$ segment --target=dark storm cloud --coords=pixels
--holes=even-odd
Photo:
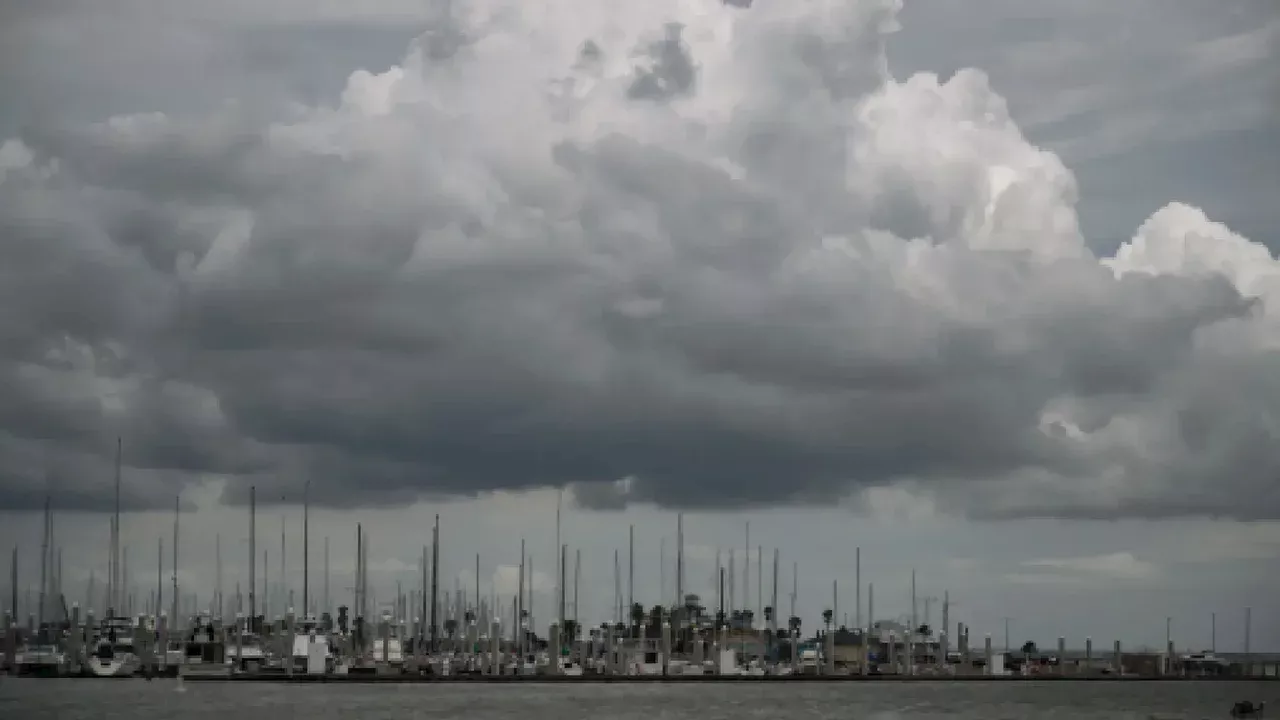
[[[114,118],[89,128],[28,133],[0,151],[1,294],[0,437],[0,506],[37,507],[45,473],[83,508],[110,504],[114,438],[125,437],[126,503],[164,505],[181,486],[227,479],[226,501],[297,499],[308,481],[313,502],[344,507],[570,484],[581,504],[605,508],[635,501],[701,509],[834,501],[857,489],[908,481],[963,500],[955,508],[978,516],[1178,514],[1202,511],[1275,518],[1280,499],[1236,496],[1263,486],[1267,430],[1230,419],[1263,420],[1280,401],[1280,391],[1266,381],[1276,302],[1224,260],[1210,272],[1168,260],[1193,233],[1237,241],[1195,214],[1162,210],[1131,257],[1099,263],[1075,228],[1075,181],[1057,160],[1026,143],[978,72],[882,86],[881,43],[894,3],[845,8],[830,23],[778,5],[735,14],[743,32],[734,46],[716,45],[711,20],[636,7],[646,26],[631,39],[523,18],[564,54],[549,62],[533,45],[476,42],[486,29],[451,19],[449,34],[471,40],[447,53],[429,52],[431,33],[390,73],[352,75],[339,106],[302,109],[269,126],[233,109],[193,121],[156,114]],[[1102,476],[1118,478],[1092,503],[1079,494]],[[547,99],[548,71],[573,91]],[[569,68],[588,37],[593,62]],[[1005,503],[979,506],[995,482]],[[1241,238],[1232,258],[1253,252]]]

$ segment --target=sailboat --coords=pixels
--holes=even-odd
[[[88,668],[91,675],[99,677],[125,677],[134,675],[140,670],[141,664],[135,644],[135,625],[129,618],[119,617],[111,617],[103,620],[97,641],[88,663]]]

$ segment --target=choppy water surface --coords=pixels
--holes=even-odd
[[[1192,718],[1226,718],[1234,700],[1264,701],[1280,712],[1280,683],[979,683],[957,684],[927,683],[620,685],[295,685],[186,683],[180,691],[176,681],[94,680],[45,680],[4,678],[0,680],[0,718],[79,720],[119,718],[159,720],[258,720],[359,718],[363,720],[437,718],[551,720],[697,719],[704,720],[765,718],[872,719],[918,718],[987,719],[1059,718],[1113,720],[1148,719],[1153,715]]]

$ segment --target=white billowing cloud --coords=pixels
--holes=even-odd
[[[714,0],[659,0],[606,7],[567,1],[470,0],[437,15],[395,68],[353,71],[333,106],[305,107],[265,127],[233,110],[195,122],[157,114],[116,117],[87,130],[7,141],[0,218],[17,229],[0,265],[0,337],[6,337],[5,378],[44,377],[36,384],[0,379],[0,390],[17,396],[0,427],[18,446],[55,436],[67,451],[107,458],[113,433],[84,420],[102,413],[90,390],[60,391],[57,378],[79,372],[75,390],[112,377],[138,399],[127,404],[133,467],[294,487],[306,476],[321,503],[399,502],[426,492],[464,494],[574,482],[578,501],[608,508],[635,501],[689,507],[838,502],[862,486],[869,506],[916,518],[947,510],[992,517],[1223,514],[1275,517],[1280,508],[1273,486],[1280,384],[1276,373],[1276,262],[1265,249],[1179,203],[1158,210],[1113,258],[1096,258],[1078,229],[1075,177],[1054,154],[1030,145],[981,71],[892,78],[883,51],[900,5],[896,0],[766,2],[741,11]],[[118,345],[118,363],[89,375],[42,357],[66,337],[93,348]],[[22,408],[39,408],[49,416],[37,436]],[[21,474],[6,491],[31,502]]]
[[[1264,246],[1250,241],[1233,232],[1223,224],[1211,221],[1200,209],[1181,203],[1172,203],[1154,214],[1140,227],[1132,240],[1120,247],[1115,256],[1102,261],[1120,275],[1130,272],[1180,276],[1219,275],[1226,277],[1247,297],[1256,298],[1262,305],[1260,314],[1269,319],[1273,330],[1280,307],[1280,261]],[[1256,349],[1276,349],[1280,337],[1272,332],[1261,338],[1273,344]]]

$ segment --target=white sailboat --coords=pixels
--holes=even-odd
[[[135,675],[142,665],[138,656],[134,640],[135,626],[129,618],[113,617],[103,621],[97,642],[89,658],[88,667],[90,674],[99,677],[125,677]]]

